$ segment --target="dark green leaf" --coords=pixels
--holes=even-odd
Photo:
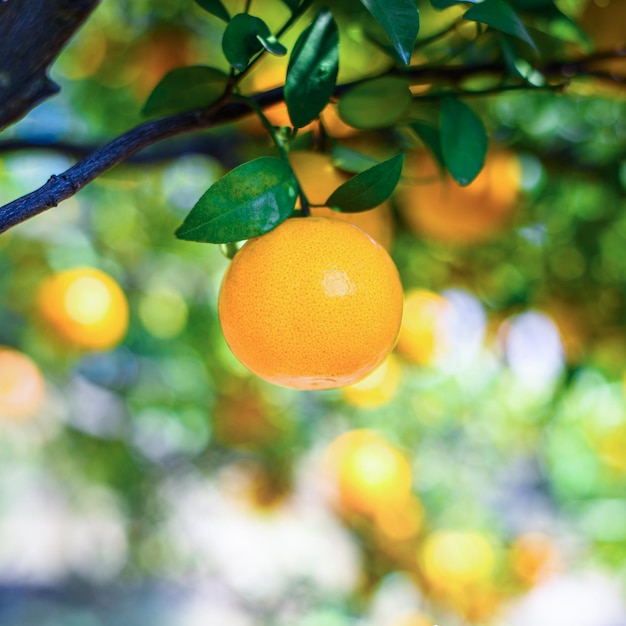
[[[217,101],[223,94],[229,77],[219,69],[203,66],[189,66],[172,70],[162,79],[150,95],[142,111],[144,116],[155,116],[168,115],[196,108],[206,107]]]
[[[287,48],[278,41],[274,35],[271,35],[267,37],[262,37],[261,35],[257,35],[258,38],[261,44],[266,51],[276,56],[284,56],[287,52]]]
[[[437,10],[442,10],[460,3],[476,3],[481,0],[430,0],[433,7]]]
[[[374,208],[386,200],[393,192],[400,178],[404,161],[404,153],[399,154],[358,174],[336,189],[327,200],[327,206],[337,207],[344,212],[358,212]]]
[[[331,150],[330,154],[333,165],[338,168],[351,173],[359,173],[379,163],[377,159],[356,151],[340,144],[335,144]]]
[[[220,0],[195,0],[198,5],[211,14],[226,22],[230,22],[230,15],[228,11]]]
[[[484,1],[471,7],[468,11],[464,13],[463,18],[467,20],[483,23],[495,29],[516,37],[525,42],[536,50],[536,45],[520,19],[511,6],[503,0],[484,0]]]
[[[299,128],[305,126],[318,116],[328,102],[335,88],[338,71],[339,52],[337,24],[328,10],[322,10],[316,17],[312,24],[301,33],[292,51],[288,66],[284,94],[290,118],[295,127]]]
[[[370,129],[385,128],[391,126],[404,115],[411,101],[411,95],[408,80],[401,77],[383,77],[360,84],[343,96],[339,103],[338,110],[341,118],[349,125],[362,129]]]
[[[243,13],[234,16],[229,23],[224,32],[222,42],[222,48],[225,56],[232,67],[240,71],[244,70],[252,57],[263,49],[264,45],[261,40],[266,40],[272,36],[268,26],[260,18]]]
[[[419,13],[415,4],[414,0],[360,0],[386,32],[405,65],[409,65],[415,42],[419,29]]]
[[[447,97],[442,100],[440,121],[441,143],[441,151],[447,168],[455,180],[461,185],[468,185],[478,174],[482,168],[487,150],[487,134],[481,120],[468,105],[452,97]]]
[[[201,197],[176,232],[178,238],[193,241],[213,243],[227,243],[251,238],[268,232],[289,217],[294,209],[297,193],[297,182],[289,165],[282,160],[274,157],[261,157],[237,167],[213,184]]]
[[[428,122],[417,120],[410,123],[409,125],[419,137],[426,147],[433,155],[438,163],[443,167],[446,167],[441,148],[441,139],[439,129],[434,125]]]

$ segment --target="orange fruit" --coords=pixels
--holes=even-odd
[[[330,195],[341,185],[350,179],[350,175],[338,169],[333,165],[329,155],[307,151],[291,151],[289,155],[289,160],[297,179],[309,201],[313,204],[324,204]],[[331,217],[354,224],[366,232],[385,248],[390,251],[393,237],[393,216],[390,203],[386,201],[373,209],[357,213],[342,213],[326,207],[311,207],[311,213],[316,216]]]
[[[342,388],[341,393],[344,401],[353,406],[363,408],[375,408],[385,405],[393,399],[399,386],[401,369],[397,359],[393,354],[389,354],[385,360],[373,371],[360,381]]]
[[[54,338],[82,349],[105,350],[115,347],[121,342],[127,331],[129,314],[127,300],[121,288],[113,278],[101,270],[90,267],[78,267],[54,274],[45,279],[40,286],[37,295],[37,305],[40,316],[50,330],[57,334]]]
[[[249,369],[262,378],[275,384],[302,389],[321,389],[339,387],[357,382],[377,367],[394,346],[402,317],[402,289],[397,269],[386,251],[358,227],[338,220],[320,217],[288,219],[270,232],[250,240],[237,252],[224,277],[219,296],[219,316],[225,339],[235,356]]]
[[[434,532],[427,537],[418,553],[418,557],[424,576],[433,587],[440,589],[461,589],[470,585],[483,584],[491,579],[495,564],[495,554],[491,542],[481,532],[469,531],[438,530]]]
[[[510,562],[512,570],[522,583],[531,586],[543,580],[560,569],[561,556],[557,548],[550,538],[540,533],[527,533],[517,537],[513,543],[510,552]]]
[[[401,184],[397,190],[398,208],[408,228],[416,234],[442,242],[457,244],[470,244],[483,241],[500,233],[510,219],[519,195],[521,175],[521,166],[516,156],[510,152],[502,150],[492,150],[487,156],[482,171],[470,185],[463,187],[457,184],[449,174],[441,175],[433,158],[425,152],[407,154],[404,172],[406,176],[415,178],[421,181]]]
[[[389,509],[397,511],[405,506],[410,506],[412,477],[411,467],[405,456],[395,447],[374,431],[365,429],[358,429],[344,433],[333,441],[328,448],[325,457],[326,465],[336,485],[339,506],[349,512],[358,514],[376,516]],[[415,525],[417,530],[420,520],[416,520]],[[384,528],[387,522],[383,518],[382,524]]]
[[[446,345],[445,329],[443,322],[443,317],[450,304],[443,296],[425,289],[411,289],[405,294],[403,318],[396,348],[399,353],[409,361],[421,365],[430,365],[444,352]]]
[[[0,347],[0,418],[23,419],[33,416],[42,404],[45,392],[45,387],[43,377],[37,365],[26,355],[17,350],[5,347]]]

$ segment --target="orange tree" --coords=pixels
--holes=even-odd
[[[484,622],[501,600],[541,580],[541,555],[521,553],[522,538],[547,532],[527,524],[531,487],[515,484],[515,461],[522,465],[560,515],[573,518],[599,559],[617,566],[626,551],[623,523],[604,524],[603,519],[623,520],[624,457],[625,281],[624,44],[618,1],[552,0],[334,0],[222,0],[122,4],[25,0],[0,4],[0,176],[4,206],[0,208],[0,320],[2,415],[16,428],[35,420],[32,446],[61,479],[90,481],[119,493],[135,533],[129,540],[129,572],[166,569],[169,551],[153,518],[169,474],[200,471],[248,494],[253,507],[279,508],[295,485],[303,454],[351,431],[371,433],[382,459],[368,452],[335,477],[333,504],[360,542],[366,574],[346,612],[357,611],[390,571],[403,570],[430,601],[426,613],[455,611],[467,621]],[[223,341],[219,326],[242,363],[274,382],[323,387],[371,376],[339,392],[291,393],[250,377]],[[368,232],[380,245],[344,223],[320,243],[315,233],[331,214]],[[75,289],[58,279],[86,265],[99,268]],[[365,284],[365,296],[353,310],[334,300]],[[406,294],[402,326],[398,277],[385,249],[391,252]],[[326,262],[332,267],[320,280],[299,283]],[[560,558],[558,538],[546,533],[546,544]],[[497,514],[483,501],[504,498]],[[352,511],[341,496],[356,488]],[[400,325],[404,335],[386,362]],[[521,513],[513,498],[525,488]],[[39,151],[28,161],[19,159],[24,150]],[[226,275],[218,313],[218,283]]]

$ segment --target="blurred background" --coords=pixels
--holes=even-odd
[[[626,620],[626,91],[605,79],[576,79],[566,94],[515,92],[470,99],[488,128],[491,144],[484,172],[464,190],[438,177],[419,140],[404,127],[359,130],[340,121],[333,105],[297,140],[293,162],[304,188],[336,187],[347,175],[330,169],[331,158],[312,151],[326,141],[336,164],[357,151],[379,158],[403,148],[408,156],[403,181],[391,201],[361,217],[363,227],[391,251],[405,287],[405,315],[398,346],[379,370],[354,387],[324,392],[299,392],[268,385],[248,373],[229,352],[217,322],[217,294],[228,260],[217,246],[179,242],[172,233],[202,193],[229,168],[273,149],[254,119],[161,143],[102,176],[58,207],[0,236],[0,624],[56,626],[161,625],[417,626],[485,624],[519,626],[625,626]],[[140,107],[165,72],[184,63],[227,67],[219,48],[223,24],[192,3],[103,2],[52,68],[63,91],[0,136],[0,204],[27,193],[110,139],[141,122]],[[564,50],[608,49],[625,43],[626,3],[621,0],[558,2],[589,36],[565,34]],[[337,6],[342,49],[340,81],[385,68],[388,60],[362,29],[360,3]],[[285,65],[268,58],[250,75],[249,92],[280,85]],[[439,13],[421,2],[423,39],[457,20],[457,7]],[[439,62],[467,34],[461,26],[415,61]],[[258,2],[258,13],[274,27],[288,16],[285,4]],[[285,113],[279,106],[271,112],[279,126]],[[626,75],[624,59],[609,69]]]

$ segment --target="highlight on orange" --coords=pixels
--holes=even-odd
[[[249,370],[273,384],[308,390],[341,387],[361,380],[380,365],[395,344],[402,315],[402,289],[397,269],[386,251],[358,227],[339,220],[321,217],[290,218],[270,232],[250,240],[237,252],[224,276],[219,297],[218,312],[225,339],[233,353]]]
[[[405,295],[403,318],[396,348],[397,352],[410,362],[420,365],[432,365],[444,354],[447,347],[447,339],[445,330],[444,317],[450,306],[445,297],[426,289],[417,288],[409,290]]]
[[[399,387],[401,376],[401,366],[394,354],[390,353],[380,366],[359,382],[341,388],[341,394],[344,401],[352,406],[360,408],[375,408],[383,406],[393,400]]]
[[[379,522],[392,533],[404,531],[392,528],[393,522],[385,523],[384,511],[390,509],[398,511],[409,504],[411,498],[412,476],[411,466],[402,452],[373,430],[357,429],[346,432],[338,437],[328,446],[325,456],[325,466],[336,489],[337,504],[344,512],[369,516],[379,516]],[[414,520],[414,526],[419,525],[419,520]]]
[[[53,335],[53,339],[76,348],[91,350],[106,350],[117,346],[124,338],[128,328],[129,312],[126,296],[118,284],[111,276],[99,269],[91,267],[78,267],[53,274],[44,279],[39,287],[37,295],[37,310],[42,320]]]
[[[297,179],[309,201],[313,204],[324,204],[330,195],[341,185],[350,179],[350,175],[334,166],[329,155],[310,151],[290,151],[289,160]],[[311,207],[312,216],[330,217],[348,222],[357,226],[366,232],[386,249],[390,250],[393,242],[394,226],[393,212],[389,200],[371,210],[355,213],[344,213],[333,210],[327,207]],[[297,207],[301,206],[298,199]]]
[[[0,419],[21,420],[32,418],[42,406],[45,395],[45,384],[43,376],[38,366],[29,356],[17,350],[0,345]]]
[[[397,189],[396,196],[399,211],[409,230],[422,237],[449,244],[475,244],[497,236],[511,221],[519,199],[522,173],[520,161],[514,153],[503,149],[492,148],[487,155],[483,169],[472,183],[464,187],[460,186],[450,175],[441,173],[433,157],[425,151],[407,153],[404,172],[406,179]]]

